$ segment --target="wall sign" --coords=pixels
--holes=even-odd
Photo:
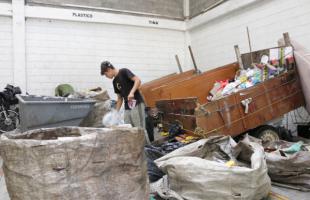
[[[149,24],[159,25],[158,24],[160,23],[158,21],[154,20],[149,20]]]
[[[73,12],[72,15],[74,17],[89,18],[93,18],[93,15],[92,14],[82,13]]]

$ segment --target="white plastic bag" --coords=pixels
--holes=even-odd
[[[114,109],[115,110],[113,110],[108,113],[103,117],[102,124],[106,127],[118,126],[119,125],[124,124],[124,123],[123,119],[121,115],[118,111]]]

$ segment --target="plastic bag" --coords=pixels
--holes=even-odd
[[[106,127],[118,126],[119,125],[124,124],[124,122],[123,118],[122,118],[120,113],[116,110],[115,109],[109,112],[103,117],[102,124]]]

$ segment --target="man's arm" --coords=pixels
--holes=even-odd
[[[130,79],[135,82],[134,83],[134,84],[128,96],[128,100],[130,100],[134,99],[134,94],[136,90],[140,87],[141,83],[141,81],[139,77],[135,76]]]
[[[123,98],[118,94],[117,95],[118,97],[116,105],[116,110],[119,111],[121,107],[123,102]]]

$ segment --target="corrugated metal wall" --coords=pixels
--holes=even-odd
[[[63,5],[68,4],[82,6],[86,6],[102,8],[107,8],[135,12],[139,12],[152,14],[157,15],[174,18],[183,19],[183,15],[184,11],[183,7],[184,3],[183,0],[26,0],[27,3],[40,3],[44,4]]]
[[[188,0],[190,1],[189,4],[190,16],[191,18],[200,14],[207,9],[221,2],[223,2],[223,0]]]

